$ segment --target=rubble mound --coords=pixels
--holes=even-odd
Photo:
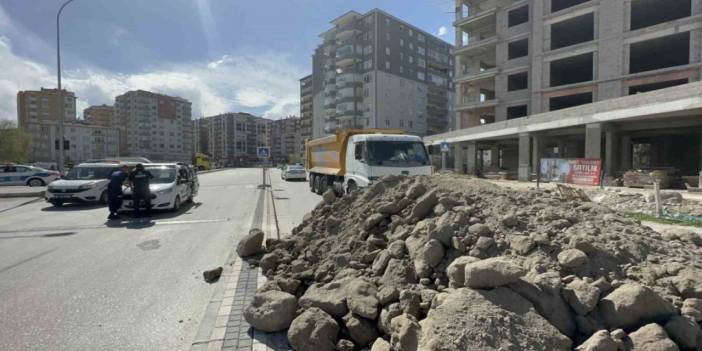
[[[257,293],[280,290],[295,296],[300,307],[289,336],[294,346],[323,326],[326,331],[315,348],[330,349],[332,345],[383,350],[594,350],[600,345],[677,345],[680,349],[701,348],[702,248],[689,238],[698,234],[664,236],[598,203],[564,200],[548,190],[511,191],[484,182],[448,175],[429,177],[386,176],[369,187],[339,198],[325,197],[286,238],[266,240],[263,270],[269,281]],[[324,322],[304,322],[317,315],[324,316]]]

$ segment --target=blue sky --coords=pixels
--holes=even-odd
[[[114,96],[128,90],[143,89],[181,96],[193,101],[193,117],[232,111],[243,111],[275,118],[299,112],[298,78],[311,72],[311,54],[319,42],[318,34],[329,28],[329,21],[349,10],[364,12],[376,7],[434,34],[442,33],[441,38],[452,44],[453,0],[346,0],[284,0],[262,1],[227,0],[74,0],[62,13],[62,54],[65,85],[77,94],[79,111],[91,104],[113,103]],[[55,14],[63,0],[1,0],[0,5],[0,118],[16,119],[16,91],[55,86]]]

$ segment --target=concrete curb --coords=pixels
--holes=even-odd
[[[0,198],[9,198],[30,197],[43,197],[45,192],[46,191],[40,190],[42,191],[36,191],[32,192],[28,191],[27,192],[9,193],[0,193]]]

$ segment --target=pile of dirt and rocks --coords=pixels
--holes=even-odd
[[[287,238],[266,241],[264,254],[251,262],[259,265],[268,279],[244,312],[246,320],[256,329],[267,332],[285,331],[295,350],[491,350],[655,350],[702,349],[702,238],[697,234],[679,231],[662,235],[620,215],[602,204],[561,200],[556,194],[542,189],[519,192],[501,189],[481,181],[443,175],[431,177],[385,177],[370,187],[338,199],[328,191],[321,202]]]
[[[588,196],[595,202],[603,204],[615,210],[625,212],[652,215],[656,215],[656,208],[655,199],[653,191],[649,191],[645,193],[627,191],[623,191],[619,189],[607,189],[603,190],[593,190],[588,192]],[[675,214],[686,214],[694,216],[702,216],[702,203],[698,201],[684,199],[680,192],[668,191],[661,191],[661,202],[663,207],[669,212]]]

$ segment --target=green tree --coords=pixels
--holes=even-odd
[[[18,127],[14,121],[4,119],[0,119],[0,163],[9,162],[22,163],[26,162],[29,155],[31,139],[28,134]]]

